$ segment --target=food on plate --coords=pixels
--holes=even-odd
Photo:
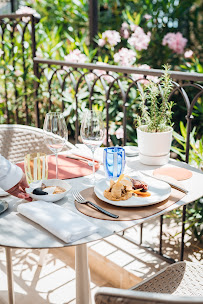
[[[62,193],[66,191],[64,188],[57,186],[56,186],[54,191],[53,194],[57,194]],[[48,187],[47,186],[47,188],[48,188]]]
[[[36,188],[33,190],[33,194],[38,195],[47,195],[49,194],[41,189],[43,188]]]
[[[147,193],[148,186],[146,183],[138,180],[136,180],[122,174],[116,182],[112,180],[110,180],[110,187],[104,191],[104,197],[105,197],[110,200],[114,201],[127,200],[133,196],[134,195],[135,196],[146,197],[151,195],[148,191]],[[139,183],[139,188],[136,188],[137,187]]]
[[[34,189],[33,192],[33,194],[37,195],[41,195],[56,194],[62,193],[66,191],[65,189],[59,186],[46,186],[46,185],[42,183],[42,186]]]
[[[140,189],[142,189],[143,193],[144,192],[148,190],[148,185],[143,181],[142,181],[135,179],[132,178],[130,179],[133,185],[133,190]]]

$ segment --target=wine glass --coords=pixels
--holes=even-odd
[[[95,183],[95,164],[94,160],[95,154],[95,150],[102,144],[104,136],[104,126],[102,118],[101,112],[93,110],[87,110],[84,115],[82,121],[80,133],[83,143],[90,149],[92,153],[93,163],[93,183]]]
[[[61,151],[65,144],[67,139],[68,139],[68,133],[66,123],[62,113],[54,112],[50,112],[52,113],[47,113],[45,119],[43,129],[44,130],[45,142],[48,148],[55,154],[56,160],[56,179],[58,179],[58,153]]]

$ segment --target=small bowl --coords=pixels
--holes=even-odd
[[[51,179],[47,180],[42,180],[37,186],[36,183],[32,183],[30,184],[30,188],[26,188],[26,192],[30,195],[30,197],[36,200],[42,200],[48,202],[55,202],[63,198],[68,192],[71,188],[71,185],[65,181],[64,180],[54,179]],[[32,193],[32,191],[36,188],[41,186],[41,183],[43,183],[47,186],[58,186],[64,188],[66,191],[62,193],[57,194],[41,195],[37,195]]]

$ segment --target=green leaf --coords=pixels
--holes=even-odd
[[[126,10],[126,13],[129,20],[134,23],[134,18],[133,18],[128,10]]]
[[[137,14],[134,22],[136,25],[139,25],[141,20],[141,14]]]
[[[89,57],[89,51],[85,43],[83,43],[83,48],[85,55]]]
[[[185,140],[187,135],[186,128],[183,123],[184,122],[180,121],[180,129],[182,136],[183,134],[183,136]]]

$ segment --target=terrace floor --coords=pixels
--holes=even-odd
[[[39,250],[13,250],[13,266],[14,272],[16,304],[44,304],[46,303],[59,304],[75,303],[75,281],[74,258],[74,247],[49,250],[42,267],[38,266],[39,256]],[[148,277],[165,267],[167,263],[143,249],[122,238],[118,235],[114,235],[101,241],[97,241],[89,244],[89,262],[91,274],[91,283],[92,297],[95,290],[100,286],[110,286],[123,288],[127,289],[137,284],[140,280]],[[180,230],[180,226],[172,220],[169,227],[169,220],[165,220],[164,227],[164,231],[168,231],[164,236],[164,247],[165,252],[172,257],[177,258],[179,253],[179,244],[178,240],[181,235],[173,236]],[[143,242],[151,245],[156,249],[158,245],[159,219],[148,222],[144,227]],[[8,303],[7,292],[6,267],[4,248],[0,248],[0,303],[4,304]],[[185,260],[201,262],[203,250],[187,234],[187,240],[185,252]],[[125,235],[139,242],[139,226],[128,230]]]

